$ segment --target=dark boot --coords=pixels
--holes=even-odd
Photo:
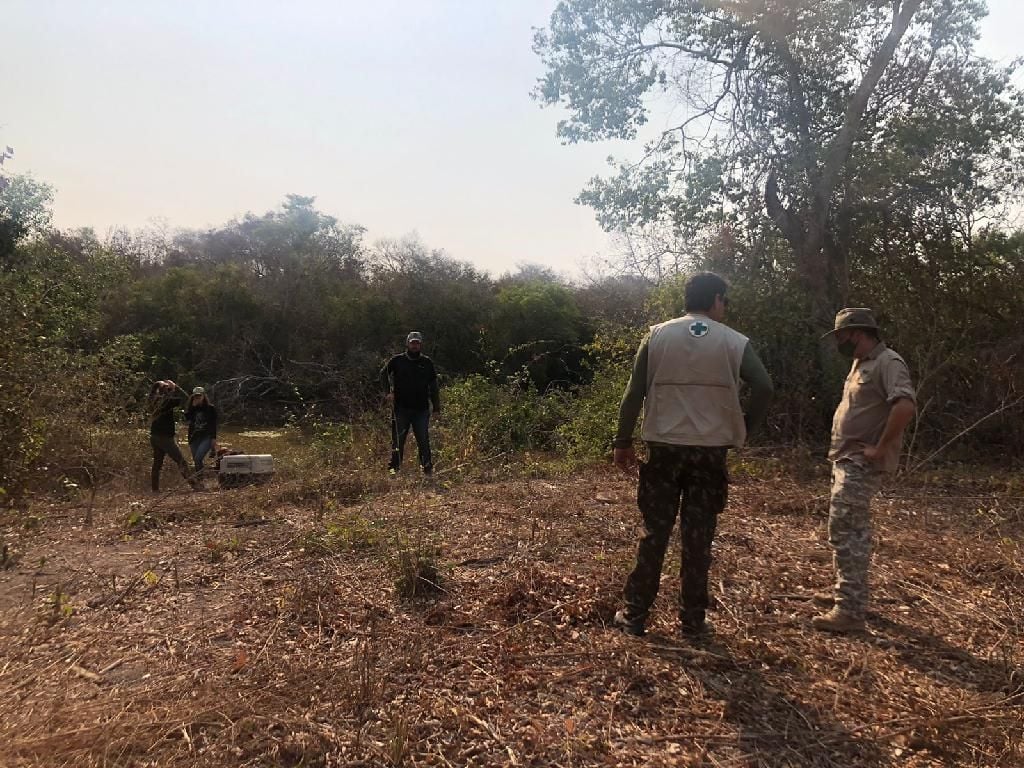
[[[713,631],[710,624],[706,620],[704,611],[691,611],[693,612],[680,613],[680,634],[684,637],[690,638],[697,637],[707,634]]]
[[[643,620],[639,620],[629,616],[628,609],[624,608],[617,611],[613,617],[612,624],[617,629],[626,634],[639,637],[645,635],[645,629]]]

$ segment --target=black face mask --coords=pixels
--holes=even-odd
[[[414,351],[408,348],[407,353],[407,354],[410,358],[415,359],[421,356],[421,351]]]
[[[858,343],[851,339],[848,339],[837,344],[837,349],[839,354],[847,358],[853,358]]]

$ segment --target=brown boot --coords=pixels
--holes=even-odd
[[[818,630],[839,633],[850,633],[863,632],[865,628],[865,620],[838,607],[834,607],[827,613],[812,618],[812,626]]]
[[[822,592],[817,592],[812,595],[812,601],[820,606],[830,607],[835,603],[834,593],[830,591],[820,591]]]

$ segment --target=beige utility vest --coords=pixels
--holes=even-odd
[[[703,315],[690,314],[650,328],[647,386],[641,439],[648,442],[692,446],[741,447],[745,441],[746,431],[739,395],[741,362],[749,339],[736,331]]]

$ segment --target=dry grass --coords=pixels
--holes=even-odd
[[[1021,553],[1022,499],[981,485],[958,497],[956,487],[894,486],[877,502],[876,610],[867,636],[831,638],[808,630],[811,592],[829,583],[830,558],[824,535],[824,478],[795,478],[778,463],[756,460],[738,466],[728,513],[720,521],[713,572],[716,636],[704,644],[683,643],[673,634],[678,555],[668,564],[650,636],[637,641],[607,628],[633,555],[636,516],[632,482],[602,469],[563,478],[461,484],[448,488],[405,477],[387,487],[355,478],[332,485],[317,477],[309,497],[294,476],[269,487],[193,495],[175,491],[152,500],[123,493],[100,500],[87,527],[81,507],[41,509],[39,529],[6,533],[15,563],[0,572],[0,764],[7,766],[708,765],[758,766],[947,765],[1008,766],[1024,765],[1024,572]],[[437,588],[407,600],[395,587],[400,553],[436,551]],[[140,511],[147,522],[128,530],[124,521]]]

